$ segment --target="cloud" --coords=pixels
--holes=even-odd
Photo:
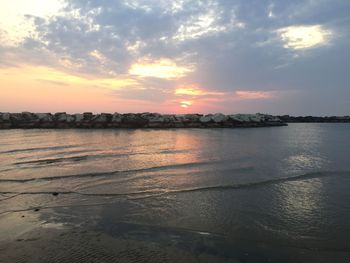
[[[56,14],[63,6],[63,2],[59,0],[42,1],[36,0],[31,1],[21,0],[15,0],[11,1],[1,1],[0,16],[0,32],[1,44],[11,47],[18,47],[26,38],[31,37],[35,37],[35,26],[32,21],[28,21],[27,16],[28,15],[44,18]]]
[[[231,14],[230,20],[226,21],[222,19],[224,12],[217,4],[210,2],[210,4],[207,8],[205,12],[194,15],[189,17],[185,22],[180,24],[174,36],[172,37],[174,40],[183,41],[196,39],[222,33],[228,32],[234,29],[235,27],[240,28],[244,28],[244,23],[236,21],[234,14]]]
[[[239,99],[247,100],[264,99],[269,99],[273,98],[272,92],[264,91],[236,91],[235,94]]]
[[[227,94],[223,92],[219,92],[211,89],[205,89],[201,88],[194,84],[189,84],[191,85],[180,85],[175,88],[174,92],[175,98],[173,101],[179,105],[183,108],[189,108],[195,106],[203,105],[209,103],[210,101],[212,102],[216,102],[223,98],[223,97]]]
[[[184,95],[197,97],[200,96],[223,96],[224,94],[225,93],[201,89],[195,85],[181,85],[175,89],[175,95],[179,96],[183,96]]]
[[[312,106],[306,103],[307,99],[313,101],[313,94],[321,94],[327,98],[331,95],[340,100],[349,92],[348,85],[350,76],[346,71],[350,60],[349,43],[350,35],[349,20],[350,1],[312,0],[280,1],[242,0],[229,1],[221,0],[109,0],[93,1],[79,0],[63,1],[55,0],[43,2],[39,1],[12,0],[11,3],[0,2],[0,68],[26,69],[27,73],[18,71],[18,76],[28,76],[36,68],[35,77],[53,83],[65,82],[73,90],[77,81],[84,87],[98,87],[113,100],[137,101],[153,108],[169,107],[169,110],[186,110],[180,105],[187,105],[187,110],[220,109],[229,112],[239,106],[242,110],[250,107],[259,111],[289,108],[293,110],[295,101],[282,98],[281,93],[296,90],[305,95],[305,107],[297,107],[304,111]],[[333,104],[338,111],[347,111],[346,103]],[[313,109],[323,106],[312,105]],[[46,77],[38,76],[39,71]],[[180,102],[189,101],[191,105]]]
[[[181,101],[180,104],[182,108],[186,108],[190,107],[193,103],[192,101]]]
[[[331,31],[326,29],[320,25],[315,25],[309,26],[302,25],[298,26],[291,26],[283,28],[276,30],[281,39],[285,43],[283,47],[296,50],[312,48],[319,46],[325,45],[329,42],[332,35]]]
[[[194,70],[191,66],[182,66],[178,65],[173,61],[169,59],[162,58],[155,61],[148,59],[141,59],[136,63],[131,65],[129,70],[129,74],[134,75],[141,77],[152,77],[164,79],[174,79],[182,77],[188,74]]]
[[[185,95],[198,96],[203,94],[203,91],[197,88],[193,87],[188,87],[190,88],[184,87],[180,87],[175,90],[175,95]]]

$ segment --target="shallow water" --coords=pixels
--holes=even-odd
[[[291,124],[287,127],[248,129],[180,129],[156,130],[0,130],[0,238],[5,244],[30,230],[40,228],[77,229],[87,233],[101,233],[115,240],[142,242],[146,247],[139,248],[140,257],[147,263],[146,248],[153,243],[153,263],[161,251],[167,251],[168,258],[163,256],[161,262],[176,260],[169,251],[182,251],[200,261],[268,262],[345,262],[350,256],[350,124]],[[53,242],[55,237],[46,237],[46,246],[63,246]],[[74,252],[67,250],[66,257]],[[87,244],[95,244],[91,238]]]

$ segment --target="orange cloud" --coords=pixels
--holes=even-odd
[[[246,100],[255,99],[269,99],[273,97],[272,93],[267,91],[236,91],[235,93],[238,98]]]
[[[129,70],[129,74],[141,77],[152,77],[164,79],[175,79],[180,78],[185,76],[194,70],[192,66],[179,66],[175,61],[168,59],[163,58],[155,61],[148,59],[143,59],[132,65]]]
[[[180,105],[182,108],[187,108],[193,104],[193,102],[191,101],[182,101],[181,100]]]
[[[185,95],[198,96],[203,94],[203,91],[197,88],[192,88],[180,87],[182,88],[177,88],[175,91],[175,95]]]
[[[180,99],[179,100],[175,100],[177,105],[180,105],[183,111],[185,109],[191,108],[191,110],[203,110],[203,107],[211,100],[218,100],[222,99],[225,94],[226,93],[220,92],[210,91],[203,89],[199,88],[196,84],[190,84],[188,85],[181,85],[176,88],[174,92],[175,97],[180,97]]]
[[[199,88],[194,85],[191,85],[187,86],[182,86],[178,87],[175,91],[175,95],[180,95],[199,96],[204,96],[208,95],[215,96],[220,96],[224,95],[224,93],[218,92],[212,92],[202,89]]]

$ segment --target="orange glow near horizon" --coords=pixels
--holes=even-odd
[[[123,78],[119,79],[115,78],[92,78],[90,79],[83,77],[66,73],[66,72],[51,68],[47,67],[39,66],[33,66],[23,65],[23,66],[8,68],[4,68],[0,69],[1,81],[4,82],[12,80],[10,79],[15,79],[19,77],[28,81],[38,81],[55,83],[59,85],[71,85],[71,84],[79,86],[99,86],[110,89],[115,90],[125,87],[137,84],[135,80],[128,78]]]
[[[120,108],[131,109],[130,100],[121,100],[110,94],[114,90],[119,90],[138,83],[131,79],[114,79],[110,78],[90,79],[73,75],[49,67],[23,65],[19,67],[4,68],[0,68],[0,99],[1,111],[39,111],[43,112],[54,111],[65,111],[69,112],[90,111],[98,112],[103,111],[113,111]]]
[[[175,95],[162,101],[143,100],[125,96],[125,97],[112,92],[118,90],[122,93],[134,88],[141,84],[135,79],[125,78],[119,79],[99,78],[89,79],[82,76],[73,75],[56,69],[40,66],[35,66],[23,65],[18,67],[0,68],[0,103],[1,107],[0,111],[19,112],[25,111],[42,112],[57,112],[64,111],[70,113],[74,113],[87,111],[96,112],[142,112],[179,113],[187,112],[190,107],[192,111],[200,111],[202,108],[200,103],[193,108],[193,100],[186,98],[179,100],[175,99]],[[142,87],[142,89],[147,89],[147,87]]]
[[[220,105],[225,103],[223,102],[258,99],[266,99],[273,98],[275,93],[268,91],[254,91],[218,92],[201,89],[196,84],[185,85],[187,84],[179,85],[173,90],[169,92],[170,96],[160,101],[150,99],[147,97],[147,92],[153,92],[143,85],[139,78],[131,79],[126,75],[119,78],[90,78],[80,75],[74,75],[61,70],[49,67],[39,66],[22,65],[18,67],[0,68],[0,99],[1,111],[26,111],[47,112],[64,111],[73,113],[86,111],[99,112],[142,112],[144,111],[166,113],[193,113],[208,112],[209,110],[222,111]],[[130,92],[137,92],[138,90],[146,92],[145,98],[129,96]],[[98,52],[94,55],[98,56]],[[115,93],[116,89],[119,93]]]

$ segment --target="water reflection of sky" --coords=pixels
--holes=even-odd
[[[317,178],[310,180],[303,180],[281,184],[274,186],[275,190],[274,205],[277,207],[278,211],[277,215],[282,222],[284,228],[291,234],[295,234],[301,236],[307,235],[314,227],[318,227],[323,224],[326,219],[322,217],[323,207],[323,180]]]
[[[298,174],[305,173],[313,171],[321,170],[327,167],[330,161],[325,153],[322,148],[324,142],[325,132],[318,124],[310,125],[306,124],[302,127],[294,124],[289,128],[284,130],[284,142],[286,146],[286,152],[289,154],[283,158],[281,166],[284,171],[283,173],[290,174]]]

